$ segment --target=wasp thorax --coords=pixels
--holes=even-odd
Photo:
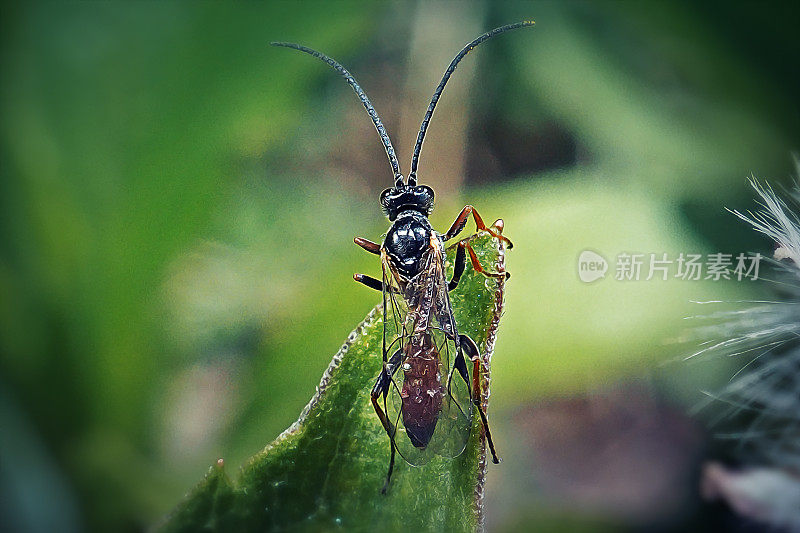
[[[433,209],[434,197],[434,192],[430,187],[423,185],[416,186],[408,186],[388,188],[381,193],[380,200],[381,205],[384,211],[390,220],[394,221],[401,212],[409,210],[416,211],[428,216]]]

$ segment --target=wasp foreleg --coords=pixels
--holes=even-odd
[[[503,223],[502,218],[495,222],[491,228],[487,227],[475,208],[471,205],[467,205],[462,210],[447,232],[443,237],[445,241],[450,240],[463,230],[471,213],[478,231],[485,231],[489,233],[493,236],[506,243],[509,249],[513,248],[512,242],[507,238],[502,235]]]
[[[354,240],[355,243],[367,251],[376,255],[380,255],[380,245],[366,239],[359,237],[355,237]]]
[[[354,274],[353,276],[354,280],[358,282],[363,284],[368,287],[378,291],[383,291],[383,283],[379,280],[370,276],[362,274]]]
[[[487,440],[492,457],[492,461],[497,465],[500,461],[495,450],[488,424],[488,421],[481,405],[481,375],[482,369],[480,352],[474,341],[466,335],[459,335],[459,344],[461,349],[456,357],[455,366],[469,387],[469,379],[463,354],[465,353],[473,363],[473,378],[471,395],[473,403],[478,410],[484,427]]]
[[[486,271],[480,262],[474,250],[469,242],[469,238],[458,243],[459,247],[463,245],[469,254],[471,263],[475,271],[483,274],[488,277],[501,278],[510,279],[510,273],[506,272],[492,272]]]
[[[395,448],[394,437],[396,429],[380,406],[379,400],[382,396],[384,401],[392,385],[392,380],[395,370],[398,368],[402,354],[402,349],[398,349],[392,356],[382,369],[380,374],[371,392],[371,400],[376,413],[390,439],[391,452],[388,472],[384,486],[381,490],[382,494],[386,494],[394,467],[396,449]]]
[[[453,276],[448,285],[448,291],[452,291],[456,288],[465,269],[466,257],[465,250],[466,242],[458,242],[458,246],[455,259]]]
[[[453,276],[448,284],[448,291],[454,290],[458,285],[465,268],[466,258],[466,254],[465,250],[469,252],[470,260],[474,270],[489,277],[510,279],[510,273],[504,272],[489,272],[485,270],[481,264],[468,239],[465,239],[457,243],[457,248],[454,266]]]

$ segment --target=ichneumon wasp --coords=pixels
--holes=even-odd
[[[428,219],[433,207],[434,192],[429,186],[417,184],[417,166],[425,134],[436,105],[445,86],[461,59],[482,42],[510,30],[533,25],[533,22],[525,21],[500,27],[483,34],[464,46],[450,63],[434,93],[423,119],[413,153],[409,175],[405,182],[389,136],[370,100],[350,73],[335,60],[317,51],[295,43],[275,42],[271,44],[305,52],[325,62],[343,76],[356,93],[375,125],[388,157],[394,176],[394,185],[380,193],[380,205],[392,224],[382,245],[357,237],[354,243],[381,258],[382,280],[356,273],[353,279],[383,294],[383,366],[371,392],[372,405],[390,440],[391,454],[387,476],[382,492],[387,492],[397,451],[411,466],[425,463],[432,453],[455,458],[465,449],[472,422],[473,408],[479,413],[493,461],[499,463],[480,398],[482,356],[476,343],[467,335],[459,334],[448,292],[456,288],[465,269],[467,255],[475,271],[490,277],[508,277],[507,273],[485,271],[470,243],[474,236],[463,239],[452,245],[456,250],[452,279],[448,281],[445,274],[446,242],[455,238],[464,228],[471,214],[478,231],[487,232],[511,248],[511,242],[502,235],[503,221],[499,219],[488,228],[472,205],[466,205],[446,233],[440,234],[433,229]]]

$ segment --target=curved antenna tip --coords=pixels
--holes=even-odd
[[[447,82],[461,60],[465,56],[480,44],[490,39],[507,31],[536,25],[533,20],[524,20],[522,21],[498,27],[483,34],[465,45],[457,55],[453,59],[445,72],[430,101],[428,108],[422,121],[413,153],[408,180],[409,184],[416,184],[418,162],[424,138],[430,121],[435,108]]]
[[[271,42],[270,45],[274,46],[285,47],[303,52],[312,56],[326,63],[340,74],[344,78],[354,91],[358,97],[372,120],[375,127],[384,146],[394,177],[401,175],[398,161],[393,147],[388,134],[385,128],[373,106],[366,94],[350,73],[340,64],[335,60],[324,54],[315,50],[296,43],[286,42]]]

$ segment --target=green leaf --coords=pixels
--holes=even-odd
[[[350,335],[325,372],[316,393],[297,421],[274,441],[248,461],[234,484],[227,476],[221,459],[160,527],[160,531],[266,531],[270,530],[323,531],[335,529],[473,531],[482,525],[482,499],[486,460],[485,445],[479,416],[475,415],[471,434],[465,452],[455,459],[437,457],[425,466],[411,467],[398,457],[388,494],[381,494],[390,455],[390,442],[373,410],[369,394],[381,366],[382,314],[378,305]],[[502,309],[505,281],[488,278],[468,267],[451,298],[459,330],[473,338],[489,362]],[[504,270],[504,251],[498,240],[484,231],[471,242],[482,265],[487,269]],[[452,269],[453,250],[448,251],[448,269]],[[488,396],[484,394],[482,400],[485,408]],[[484,390],[489,390],[487,373]]]

